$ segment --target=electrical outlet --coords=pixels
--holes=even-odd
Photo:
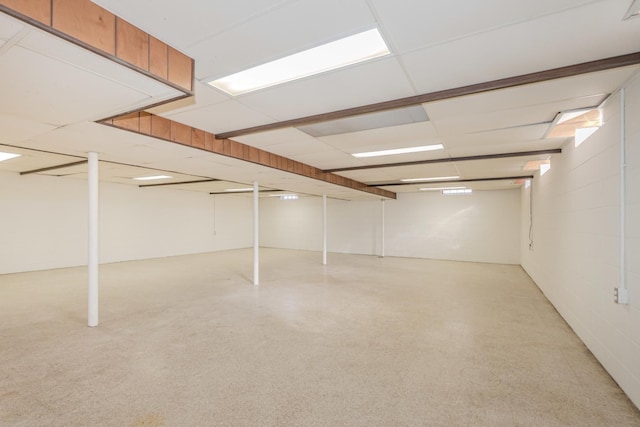
[[[619,304],[628,304],[628,290],[625,288],[614,288],[614,292],[615,302]]]

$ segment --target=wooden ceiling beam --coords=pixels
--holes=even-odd
[[[462,161],[484,160],[541,155],[548,154],[558,154],[563,152],[561,148],[556,149],[551,149],[520,152],[499,153],[493,154],[469,156],[453,157],[433,159],[406,162],[392,163],[339,168],[324,170],[327,173],[332,173],[361,170],[396,167],[421,165]]]
[[[225,139],[261,132],[270,131],[290,127],[296,127],[372,113],[408,107],[424,103],[444,100],[496,90],[537,83],[595,72],[608,70],[627,66],[640,64],[640,52],[623,55],[521,75],[480,83],[413,96],[314,115],[216,134],[216,138]]]
[[[507,180],[528,179],[532,179],[535,177],[532,175],[523,175],[519,176],[497,177],[473,178],[463,179],[447,180],[443,180],[424,182],[410,182],[412,183],[402,182],[380,183],[369,184],[369,186],[374,187],[409,186],[421,185],[440,184],[466,183],[469,182],[479,182],[498,181]]]

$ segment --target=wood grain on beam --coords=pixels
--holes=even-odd
[[[579,75],[627,66],[640,64],[640,52],[629,54],[562,67],[506,78],[439,91],[408,97],[341,110],[263,125],[218,134],[217,138],[224,139],[260,132],[268,131],[290,127],[296,127],[346,118],[359,115],[403,108],[429,102],[438,101],[490,91],[509,88]]]
[[[222,140],[216,138],[214,134],[145,112],[138,112],[104,120],[99,123],[125,130],[193,147],[199,149],[295,174],[376,195],[381,197],[395,199],[396,193],[378,188],[370,187],[366,184],[335,174],[325,172],[315,167],[244,144],[228,139]]]
[[[121,19],[89,0],[0,0],[0,11],[40,29],[150,77],[189,95],[193,95],[194,61],[184,54],[170,47],[129,23]]]
[[[1,0],[0,4],[5,6],[27,17],[35,20],[49,26],[51,25],[51,20],[52,16],[51,11],[51,0]]]

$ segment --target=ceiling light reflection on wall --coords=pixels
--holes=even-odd
[[[433,145],[411,147],[395,149],[384,150],[368,152],[357,153],[353,153],[352,156],[359,158],[364,158],[382,156],[413,153],[422,152],[428,151],[439,150],[444,148],[442,144],[435,144]]]
[[[167,179],[172,178],[171,176],[163,175],[157,175],[153,176],[150,176],[136,177],[132,179],[137,180],[143,181],[152,180]]]
[[[378,30],[373,29],[316,47],[218,79],[207,82],[208,84],[234,96],[265,88],[332,70],[386,55],[390,52]]]
[[[565,111],[557,114],[544,138],[565,138],[574,137],[576,147],[582,143],[600,127],[604,124],[602,109],[596,108],[589,108],[577,110]],[[590,129],[588,132],[584,129]]]
[[[583,143],[585,141],[599,129],[599,127],[588,127],[584,128],[580,128],[575,130],[574,142],[574,146],[577,147]]]
[[[454,179],[458,179],[461,177],[457,176],[442,176],[444,177],[439,177],[419,178],[413,178],[401,179],[401,182],[415,182],[432,181],[447,180]]]
[[[540,166],[540,173],[541,177],[543,175],[551,169],[551,165],[550,162],[546,162],[548,163],[542,163]]]
[[[0,162],[3,161],[18,157],[22,156],[21,155],[12,153],[0,152]]]

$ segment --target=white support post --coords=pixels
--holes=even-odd
[[[253,192],[254,222],[254,255],[253,278],[253,284],[257,286],[259,283],[259,189],[258,182],[254,180],[253,185]]]
[[[381,253],[380,257],[385,257],[385,200],[381,198]]]
[[[99,240],[98,230],[99,220],[98,215],[99,205],[98,196],[99,186],[98,181],[99,171],[98,154],[91,151],[88,155],[88,257],[88,326],[93,327],[97,326],[99,322],[98,268],[99,262],[98,252],[99,246]]]
[[[323,194],[322,198],[323,202],[323,265],[327,265],[327,199],[326,194]]]

